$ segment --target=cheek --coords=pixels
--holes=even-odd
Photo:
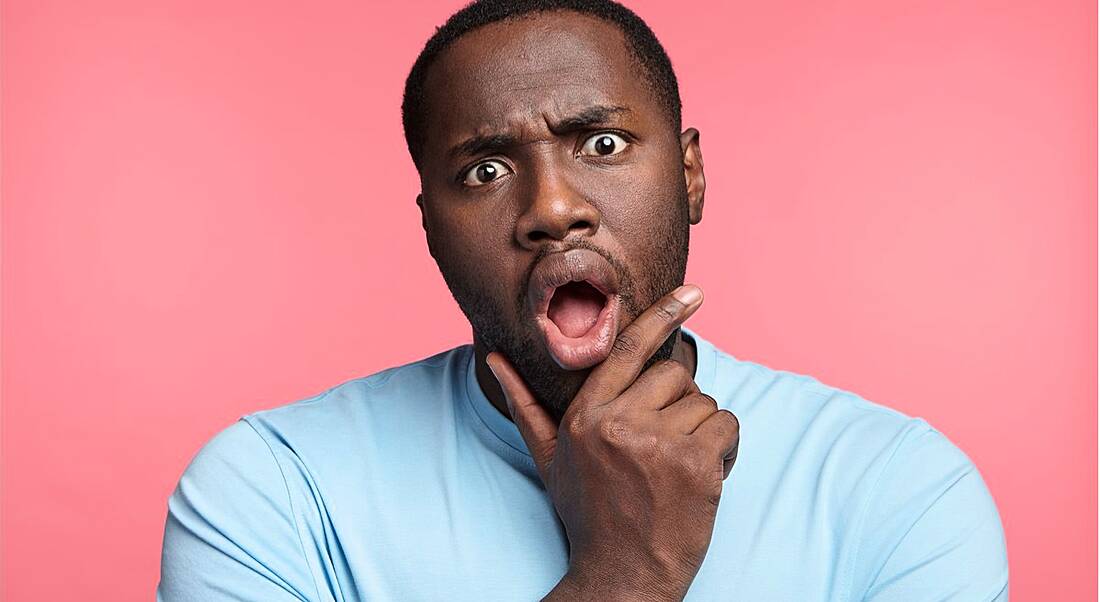
[[[476,258],[491,253],[494,246],[498,247],[510,241],[511,224],[506,223],[508,199],[496,198],[479,198],[455,194],[449,189],[431,191],[430,201],[425,201],[425,218],[431,239],[441,248],[446,248],[453,254]]]
[[[485,290],[481,275],[485,268],[485,262],[493,255],[484,245],[484,241],[475,236],[471,230],[462,226],[448,223],[445,227],[430,228],[428,238],[437,262],[447,278],[456,281],[465,288],[475,287],[480,290]]]
[[[494,225],[493,220],[499,221],[499,216],[479,216],[470,212],[461,214],[455,212],[447,214],[431,214],[427,215],[428,229],[427,238],[441,270],[447,280],[474,295],[487,295],[497,300],[498,307],[511,307],[518,292],[513,284],[522,278],[515,273],[513,257],[514,253],[507,248],[509,237],[498,231],[499,224]]]
[[[604,224],[619,240],[623,246],[634,249],[648,248],[661,240],[681,216],[683,209],[678,206],[684,200],[681,190],[683,181],[682,174],[668,169],[654,169],[635,172],[631,177],[617,178],[614,186],[605,188],[598,202]]]

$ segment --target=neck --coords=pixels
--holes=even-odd
[[[482,391],[495,408],[511,421],[502,389],[485,362],[488,351],[474,337],[475,373],[479,385]],[[684,366],[694,375],[696,371],[696,350],[694,341],[689,337],[684,336],[682,329],[678,329],[676,342],[673,348],[671,359],[680,363]]]

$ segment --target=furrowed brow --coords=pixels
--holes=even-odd
[[[478,135],[467,139],[451,148],[448,154],[453,158],[458,157],[497,153],[508,148],[516,146],[520,143],[518,137],[510,134],[490,134],[488,135]]]
[[[575,114],[565,117],[549,126],[550,131],[558,135],[570,132],[602,125],[608,125],[613,121],[613,117],[620,114],[630,113],[630,109],[625,107],[609,105],[592,105]],[[448,156],[455,158],[488,154],[494,154],[523,144],[520,138],[512,134],[487,134],[472,136],[451,148],[448,152]]]
[[[563,118],[550,126],[551,131],[558,134],[604,125],[608,125],[613,121],[613,117],[625,113],[629,113],[630,109],[621,106],[595,105],[584,109],[576,114]]]

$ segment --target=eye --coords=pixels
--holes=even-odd
[[[602,132],[591,136],[585,141],[581,151],[581,155],[596,156],[608,156],[617,154],[623,151],[629,144],[624,138],[617,134],[608,132]]]
[[[497,160],[487,160],[479,163],[467,170],[463,179],[463,184],[470,186],[481,186],[491,182],[506,174],[511,172],[510,168],[502,162]]]

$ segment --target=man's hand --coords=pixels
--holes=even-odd
[[[695,577],[708,548],[724,480],[736,459],[740,423],[730,411],[718,409],[715,400],[700,392],[687,368],[673,360],[660,361],[641,373],[642,366],[679,325],[697,310],[702,301],[701,290],[688,284],[660,299],[620,333],[608,358],[592,370],[558,425],[538,402],[504,356],[492,352],[486,360],[503,389],[513,419],[528,446],[551,499],[565,527],[570,546],[569,572],[546,599],[597,600],[682,600]]]

